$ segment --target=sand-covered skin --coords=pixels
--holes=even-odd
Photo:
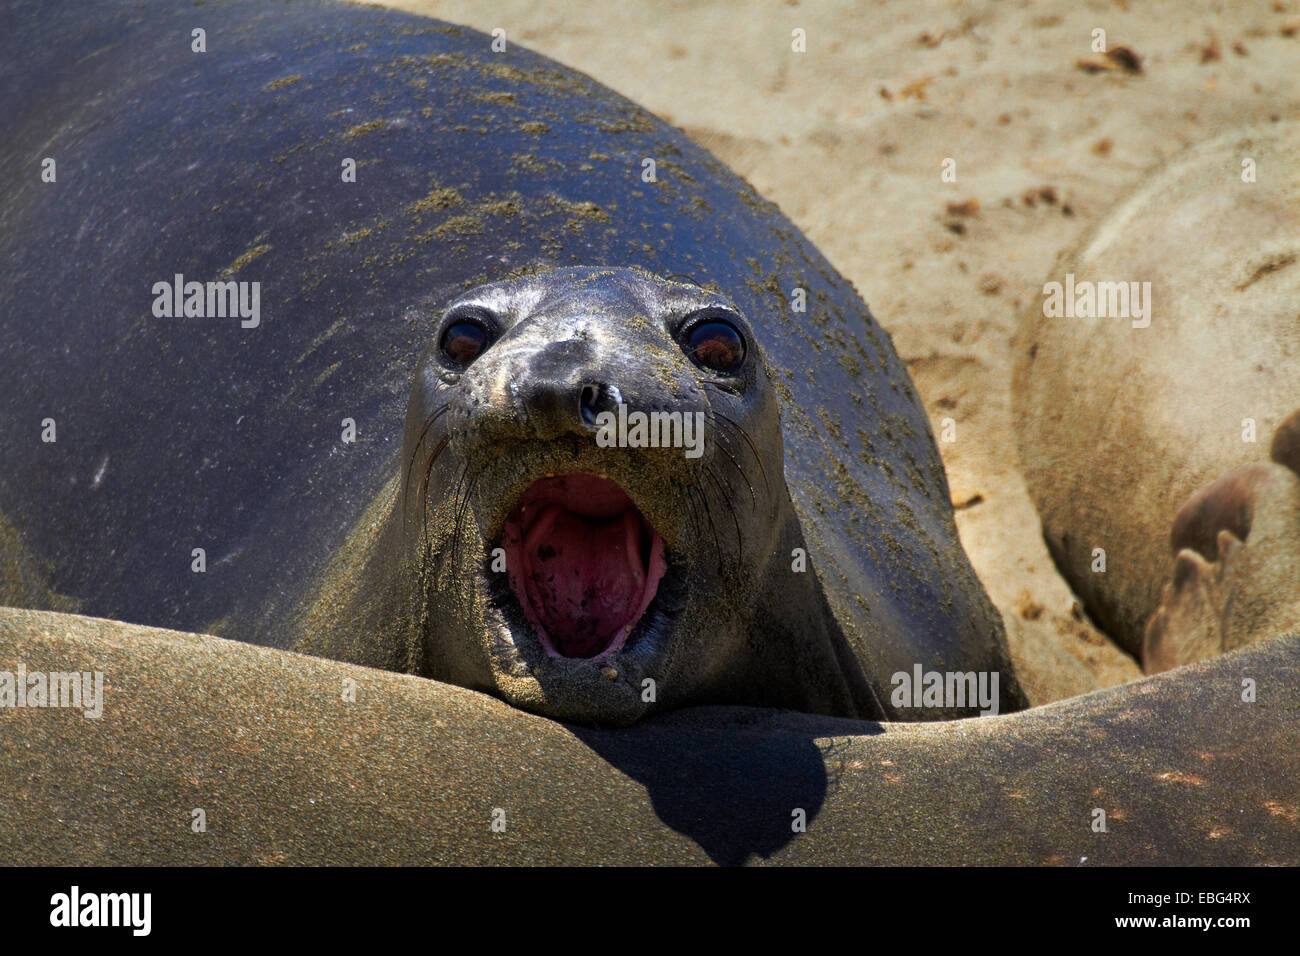
[[[1051,263],[1152,167],[1180,149],[1230,127],[1295,115],[1300,104],[1300,7],[1295,0],[1228,5],[1170,2],[1081,6],[1056,0],[1023,6],[988,2],[945,4],[758,3],[545,5],[519,0],[484,5],[467,0],[398,0],[389,5],[489,31],[500,26],[511,39],[589,74],[682,128],[778,204],[863,294],[906,362],[938,434],[945,417],[956,423],[956,441],[939,445],[948,472],[962,540],[982,581],[1007,620],[1013,655],[1035,663],[1039,700],[1136,678],[1137,664],[1073,612],[1074,598],[1051,563],[1018,468],[1009,411],[1010,341],[1019,308],[1038,298]],[[1082,69],[1079,61],[1103,61],[1090,47],[1096,28],[1106,29],[1108,47],[1129,46],[1140,58],[1142,73]],[[957,182],[940,183],[940,163],[956,159]],[[791,30],[806,30],[807,53],[791,52]]]
[[[1296,635],[1142,681],[1007,716],[918,724],[880,724],[750,708],[690,708],[617,731],[577,728],[525,713],[484,695],[439,682],[235,642],[73,615],[0,608],[0,672],[102,671],[105,686],[102,714],[89,719],[76,709],[0,709],[0,864],[603,864],[691,863],[1108,865],[1295,864],[1300,861],[1300,732]],[[1258,678],[1258,701],[1240,701],[1242,675]],[[807,832],[796,834],[791,822],[803,810]],[[1098,808],[1106,812],[1105,832],[1094,830]]]
[[[1121,276],[1140,277],[1148,299],[1146,320],[1080,315],[1065,319],[1028,313],[1014,349],[1013,410],[1023,472],[1054,556],[1096,621],[1121,647],[1142,655],[1149,672],[1221,652],[1285,627],[1281,619],[1300,623],[1300,542],[1295,534],[1300,498],[1300,455],[1292,451],[1300,424],[1300,385],[1294,364],[1300,352],[1300,123],[1285,121],[1231,132],[1187,150],[1147,178],[1057,268],[1062,277],[1074,276],[1075,288]],[[1171,582],[1155,660],[1143,648],[1147,622]],[[1106,552],[1106,574],[1093,572],[1093,553]],[[1061,462],[1080,465],[1064,473]]]

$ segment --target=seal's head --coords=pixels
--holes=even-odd
[[[625,724],[657,708],[706,703],[745,703],[855,716],[871,711],[870,694],[810,572],[792,568],[792,552],[804,544],[785,484],[778,407],[760,346],[740,309],[720,292],[630,269],[571,268],[475,288],[449,304],[438,319],[415,376],[404,429],[406,553],[417,571],[419,645],[415,667],[430,677],[496,693],[516,705],[562,719]]]

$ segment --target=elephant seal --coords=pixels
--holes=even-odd
[[[1300,123],[1292,121],[1217,138],[1173,158],[1108,215],[1074,253],[1064,258],[1051,279],[1097,292],[1097,304],[1121,291],[1144,296],[1146,316],[1105,314],[1047,317],[1041,300],[1027,313],[1017,344],[1013,396],[1021,461],[1054,560],[1100,625],[1153,672],[1211,656],[1300,625],[1300,381],[1294,371],[1300,348]]]
[[[487,689],[548,716],[621,724],[661,707],[716,703],[792,706],[841,715],[927,720],[986,710],[963,695],[897,694],[893,683],[981,675],[1003,711],[1023,706],[998,618],[955,534],[947,485],[926,417],[888,338],[854,290],[785,217],[685,136],[577,72],[470,30],[377,9],[308,2],[17,4],[0,53],[13,108],[0,121],[0,174],[18,184],[0,208],[0,312],[29,318],[0,331],[0,510],[28,564],[44,567],[49,591],[75,601],[81,613],[318,652]],[[583,412],[620,404],[705,414],[704,455],[598,452],[580,424]],[[689,346],[721,353],[742,342],[745,359],[733,375],[689,361],[672,323],[710,311],[737,336]],[[569,588],[539,583],[533,515],[544,512],[559,566],[579,575]],[[454,319],[462,358],[486,335],[493,344],[453,383],[425,350],[442,348]],[[582,617],[561,608],[599,582],[604,606]],[[505,575],[482,572],[496,547],[507,555]]]
[[[376,548],[347,558],[326,589],[319,613],[307,609],[297,649],[495,692],[516,705],[566,719],[627,723],[656,708],[690,702],[739,701],[841,715],[882,715],[885,708],[854,658],[815,582],[791,557],[808,550],[784,480],[778,399],[753,330],[731,299],[715,292],[632,269],[564,268],[475,288],[448,305],[418,365],[406,416],[401,490],[390,496]],[[639,417],[643,435],[623,429],[633,447],[617,445],[616,424]]]

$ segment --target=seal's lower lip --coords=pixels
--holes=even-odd
[[[586,659],[601,658],[619,650],[654,598],[667,568],[663,540],[617,483],[592,474],[573,474],[541,479],[531,484],[504,523],[502,539],[511,591],[547,653],[554,657]]]

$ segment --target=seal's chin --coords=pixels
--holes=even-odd
[[[588,474],[571,474],[537,480],[529,486],[506,520],[502,533],[510,588],[548,656],[575,659],[599,659],[619,651],[655,597],[667,569],[663,540],[620,486],[609,479]]]

